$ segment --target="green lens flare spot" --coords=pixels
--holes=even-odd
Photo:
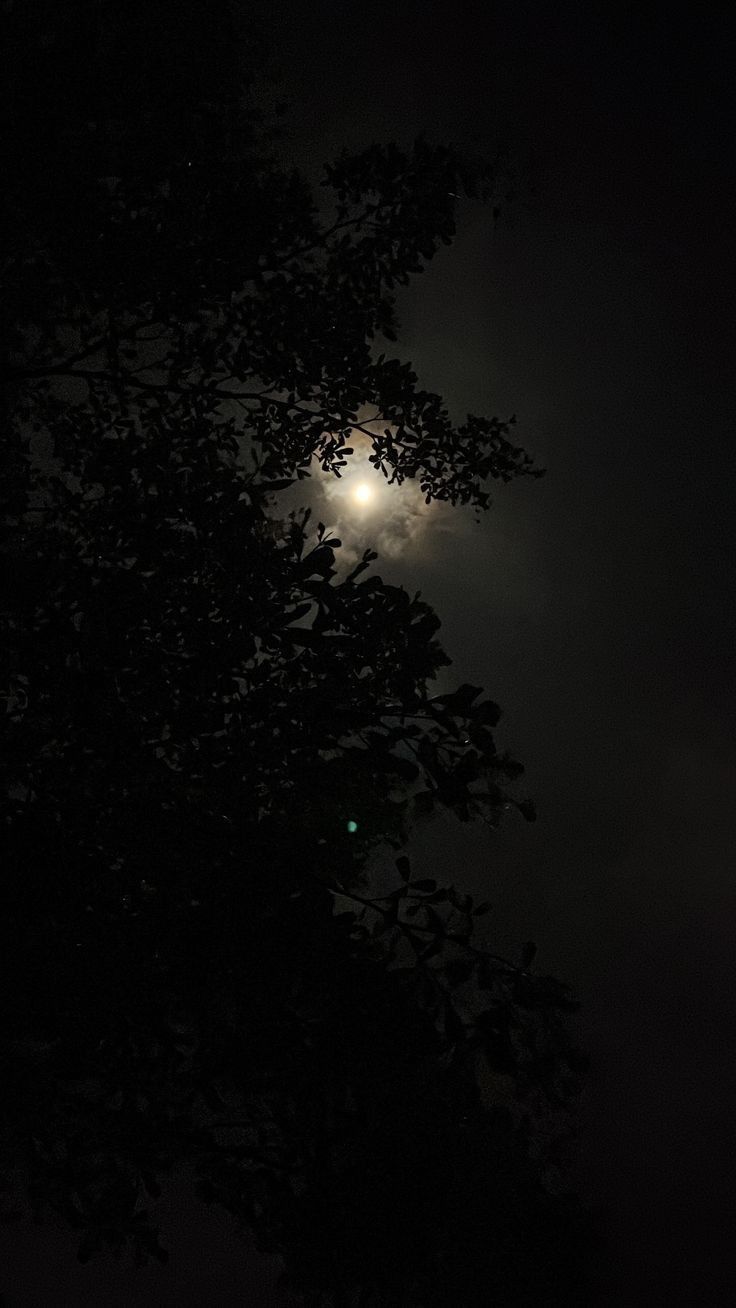
[[[358,824],[353,820],[349,820],[347,823],[347,830],[350,834],[354,834],[358,829]]]

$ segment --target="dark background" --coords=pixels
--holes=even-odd
[[[419,831],[412,845],[423,873],[455,880],[495,903],[488,931],[503,952],[532,937],[539,945],[539,967],[570,980],[581,1000],[580,1038],[593,1059],[581,1148],[580,1185],[607,1210],[609,1304],[722,1305],[734,1299],[734,1109],[736,1006],[733,984],[735,802],[732,523],[734,473],[733,106],[729,86],[733,34],[722,10],[505,3],[303,4],[264,0],[261,9],[288,108],[280,151],[314,176],[337,150],[389,139],[408,144],[418,132],[491,154],[506,146],[516,172],[515,195],[495,227],[488,212],[466,205],[458,238],[401,300],[400,352],[414,364],[425,387],[444,393],[454,413],[518,413],[520,441],[549,469],[544,479],[502,487],[480,525],[460,510],[414,538],[380,572],[423,594],[438,609],[454,678],[484,686],[505,708],[501,741],[523,759],[540,818],[534,827],[511,824],[499,836],[446,823]],[[40,1302],[28,1273],[35,1257],[55,1271],[58,1303],[281,1304],[260,1261],[246,1258],[227,1223],[198,1219],[176,1194],[162,1213],[162,1239],[172,1247],[172,1266],[128,1274],[107,1265],[68,1269],[60,1245],[22,1239],[10,1256],[9,1306]]]
[[[489,215],[468,207],[459,237],[403,299],[401,348],[426,386],[444,392],[456,412],[518,412],[520,440],[548,466],[546,479],[502,488],[480,527],[467,519],[450,534],[424,535],[384,572],[422,590],[439,611],[456,678],[482,684],[505,707],[504,742],[524,759],[540,816],[534,828],[510,827],[500,837],[451,825],[419,834],[415,843],[433,872],[463,877],[496,904],[495,940],[504,949],[531,935],[540,944],[540,965],[572,981],[582,1001],[581,1038],[594,1060],[583,1134],[583,1185],[608,1207],[610,1304],[722,1304],[734,1296],[734,1106],[736,1019],[733,973],[736,759],[734,752],[732,506],[734,478],[733,109],[727,64],[734,37],[723,11],[637,6],[417,4],[350,12],[337,3],[308,18],[297,6],[277,5],[282,66],[292,95],[290,143],[295,157],[311,164],[346,145],[393,137],[407,142],[419,131],[489,153],[506,146],[516,171],[515,197],[495,229]]]

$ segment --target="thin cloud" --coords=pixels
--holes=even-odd
[[[446,505],[433,502],[428,505],[417,481],[408,479],[401,484],[390,484],[382,473],[371,464],[372,445],[369,436],[356,432],[349,440],[353,451],[339,477],[333,472],[324,472],[315,459],[309,479],[300,482],[279,498],[275,506],[279,513],[297,507],[311,507],[314,519],[322,522],[343,543],[336,560],[339,569],[352,567],[367,548],[374,549],[380,557],[393,560],[424,549],[433,533],[445,534],[453,530],[452,515]]]

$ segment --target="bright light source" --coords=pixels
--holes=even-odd
[[[371,500],[373,496],[372,488],[366,482],[360,482],[353,492],[354,499],[359,503],[365,504]]]
[[[350,834],[354,834],[358,829],[358,824],[353,820],[349,820],[347,823],[347,829]]]

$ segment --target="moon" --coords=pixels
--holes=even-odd
[[[377,434],[381,435],[385,427],[384,419],[374,418],[368,412],[360,415],[361,429],[349,432],[351,451],[340,476],[322,467],[321,461],[315,457],[316,495],[320,515],[335,531],[344,546],[337,562],[346,568],[354,566],[367,546],[383,557],[398,558],[407,550],[416,547],[443,506],[425,504],[425,497],[417,480],[407,477],[401,482],[387,475],[388,470],[382,466],[380,472],[376,465],[372,431],[365,430],[372,424],[377,425]],[[304,495],[304,483],[300,481],[297,494]]]
[[[361,481],[354,489],[352,493],[355,502],[362,505],[366,505],[374,498],[374,492],[370,485],[366,482]]]

